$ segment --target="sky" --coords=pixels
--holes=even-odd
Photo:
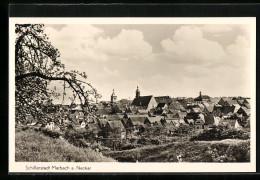
[[[114,89],[118,99],[134,99],[136,87],[138,86],[142,96],[148,95],[161,96],[168,95],[172,97],[197,97],[200,91],[204,94],[212,97],[227,96],[250,96],[250,30],[248,25],[235,25],[223,24],[211,25],[203,24],[199,25],[189,24],[89,24],[66,24],[62,25],[46,24],[44,29],[50,41],[61,52],[61,60],[65,65],[67,71],[76,70],[84,72],[88,75],[87,81],[91,83],[102,96],[101,100],[109,100],[113,90]],[[57,83],[50,85],[59,88]]]

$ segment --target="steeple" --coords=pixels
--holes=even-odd
[[[140,92],[138,88],[138,85],[137,87],[136,94],[136,98],[139,98],[140,96]]]
[[[115,95],[114,88],[111,96],[111,103],[115,103],[117,100],[117,96]]]

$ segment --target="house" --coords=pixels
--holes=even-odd
[[[173,114],[166,114],[165,119],[169,119],[180,118],[179,114],[177,113]]]
[[[168,106],[169,109],[171,109],[184,112],[185,110],[185,109],[181,103],[177,101],[175,101],[171,102]],[[184,102],[183,104],[185,104]],[[186,105],[187,107],[187,104]]]
[[[202,95],[201,92],[200,90],[199,95],[198,97],[194,99],[195,102],[200,103],[205,102],[209,102],[210,101],[210,97],[207,95]]]
[[[106,116],[107,119],[112,121],[115,120],[120,120],[121,119],[119,115],[116,114],[114,115],[115,114]]]
[[[204,123],[202,119],[198,119],[194,121],[194,128],[195,130],[199,130],[204,129]]]
[[[148,117],[148,114],[125,114],[123,118],[126,118],[127,119],[131,117]]]
[[[90,131],[94,133],[96,136],[100,136],[102,134],[102,130],[99,125],[98,123],[89,123],[91,124],[87,124],[86,128]]]
[[[132,102],[131,106],[136,107],[140,107],[138,108],[149,110],[155,107],[157,107],[157,103],[155,99],[152,95],[150,96],[140,96],[140,92],[138,88],[138,87],[137,85],[136,96]]]
[[[241,106],[238,104],[234,104],[234,108],[235,106],[233,113],[237,113],[237,112],[240,108]]]
[[[204,102],[203,104],[205,108],[204,107],[203,112],[205,112],[207,114],[211,114],[213,111],[215,103],[209,102]]]
[[[194,121],[196,120],[192,119],[187,119],[186,118],[185,123],[189,125],[194,125]]]
[[[100,117],[105,117],[110,114],[112,113],[112,111],[111,107],[107,107],[109,108],[98,108],[96,112],[96,115]]]
[[[136,112],[136,114],[144,114],[148,115],[149,110],[148,112],[148,110],[138,109]]]
[[[165,103],[158,103],[157,108],[160,109],[165,109],[169,106]]]
[[[246,100],[245,98],[243,104],[250,104],[251,100],[250,102],[250,99],[247,98]]]
[[[180,112],[178,113],[180,118],[183,119],[187,116],[187,112]]]
[[[157,125],[161,124],[161,121],[162,117],[160,116],[154,116],[152,117],[148,117],[148,119],[152,125]]]
[[[159,116],[157,115],[162,116],[166,116],[167,115],[167,111],[162,109],[156,109],[153,113],[153,115],[156,115]]]
[[[237,103],[241,106],[244,104],[244,100],[242,99],[237,99]]]
[[[53,131],[56,130],[57,131],[61,129],[57,126],[56,126],[54,122],[48,122],[45,127],[46,128]]]
[[[218,126],[222,126],[226,127],[230,129],[231,128],[235,128],[236,122],[238,120],[232,120],[230,119],[226,120],[220,119]]]
[[[207,114],[209,115],[205,115],[204,118],[204,128],[207,129],[213,126],[214,125],[216,125],[215,122],[214,116],[211,114]]]
[[[210,98],[210,102],[214,104],[217,104],[221,98],[217,97],[212,97],[214,98]]]
[[[151,123],[147,117],[129,117],[126,123],[126,129],[131,131],[138,132],[143,132],[148,128],[146,127],[151,125]]]
[[[139,107],[143,109],[149,110],[157,106],[157,104],[153,96],[152,95],[150,96],[141,96],[134,99],[131,105],[135,107]]]
[[[167,134],[174,134],[174,132],[176,129],[176,128],[173,123],[164,123],[163,125],[166,130],[167,130]]]
[[[109,119],[104,118],[102,119],[98,119],[98,123],[100,128],[104,128],[108,120]]]
[[[157,103],[157,104],[161,104],[162,103],[168,105],[170,103],[171,103],[172,100],[170,96],[159,96],[155,97],[155,99]]]
[[[218,104],[224,106],[231,106],[235,104],[239,104],[238,103],[237,101],[232,99],[233,98],[227,98],[223,97],[219,100]]]
[[[237,110],[237,114],[241,115],[241,114],[245,117],[246,117],[250,116],[251,112],[250,113],[250,109],[248,109],[245,107],[240,107],[238,111]]]
[[[126,136],[126,130],[124,126],[121,121],[108,121],[105,126],[104,128],[104,132],[108,134],[115,134],[120,135],[121,139],[125,138]]]

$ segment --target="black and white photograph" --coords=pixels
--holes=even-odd
[[[15,172],[103,172],[107,171],[132,172],[138,171],[179,172],[189,172],[197,168],[201,171],[233,171],[255,171],[255,105],[255,18],[91,18],[39,18],[10,18],[10,58],[9,62],[10,78],[9,159],[9,168]]]

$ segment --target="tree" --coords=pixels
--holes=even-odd
[[[31,115],[39,120],[43,120],[45,115],[42,111],[42,107],[44,103],[49,103],[51,97],[58,97],[63,96],[63,100],[66,95],[66,91],[71,90],[74,96],[70,97],[71,101],[79,100],[82,107],[89,114],[93,114],[94,112],[91,106],[90,107],[91,102],[101,97],[90,83],[86,82],[87,76],[85,72],[81,73],[77,71],[66,71],[64,64],[61,63],[59,51],[53,46],[44,32],[42,24],[16,24],[15,27],[16,38],[15,47],[15,92],[16,120],[21,120],[26,118],[26,113]],[[58,81],[63,83],[63,93],[58,92],[54,89],[49,89],[49,83],[52,81]]]

